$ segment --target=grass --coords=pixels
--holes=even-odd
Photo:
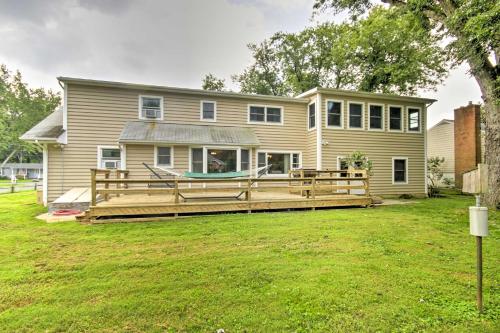
[[[223,328],[226,332],[247,331],[387,331],[500,332],[500,250],[499,212],[490,212],[490,236],[484,240],[484,314],[478,315],[475,309],[475,239],[468,234],[467,207],[473,204],[473,198],[462,196],[417,201],[413,204],[366,209],[345,209],[296,212],[229,215],[190,218],[158,223],[100,225],[91,226],[74,223],[46,224],[33,218],[45,209],[36,205],[34,192],[0,196],[0,331],[150,331],[154,332],[197,331],[208,332]]]

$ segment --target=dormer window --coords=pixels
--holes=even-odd
[[[159,96],[147,96],[141,95],[139,99],[140,99],[139,104],[139,118],[147,120],[163,120],[163,97]]]

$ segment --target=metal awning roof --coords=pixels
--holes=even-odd
[[[189,125],[147,121],[129,121],[126,124],[119,138],[119,143],[152,143],[177,144],[194,144],[217,145],[259,146],[260,142],[251,128],[223,126],[205,125]]]
[[[22,140],[33,141],[55,141],[64,133],[63,124],[63,113],[62,108],[59,108],[44,119],[20,137]]]

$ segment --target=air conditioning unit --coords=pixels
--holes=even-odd
[[[106,160],[108,161],[103,161],[104,167],[104,168],[109,169],[119,169],[120,167],[120,161],[118,160]]]
[[[155,109],[146,109],[144,110],[145,112],[145,117],[148,118],[157,118],[157,110]]]

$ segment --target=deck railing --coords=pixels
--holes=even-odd
[[[140,194],[155,195],[159,194],[172,195],[175,203],[180,203],[182,199],[186,200],[195,199],[231,198],[241,200],[252,201],[252,191],[287,189],[291,192],[299,193],[306,199],[315,199],[318,195],[327,194],[355,194],[351,190],[364,190],[358,195],[369,196],[369,178],[365,170],[356,170],[352,172],[345,170],[327,170],[319,172],[316,177],[304,177],[302,173],[298,175],[290,174],[288,178],[266,176],[261,178],[256,177],[229,179],[186,179],[182,178],[168,179],[129,179],[129,170],[113,170],[91,169],[91,206],[96,206],[99,194],[104,201],[109,200],[111,195]],[[187,197],[186,194],[193,193],[239,193],[232,196],[215,197],[208,195],[201,197]],[[324,177],[320,174],[337,175]],[[166,188],[157,188],[163,184]]]

